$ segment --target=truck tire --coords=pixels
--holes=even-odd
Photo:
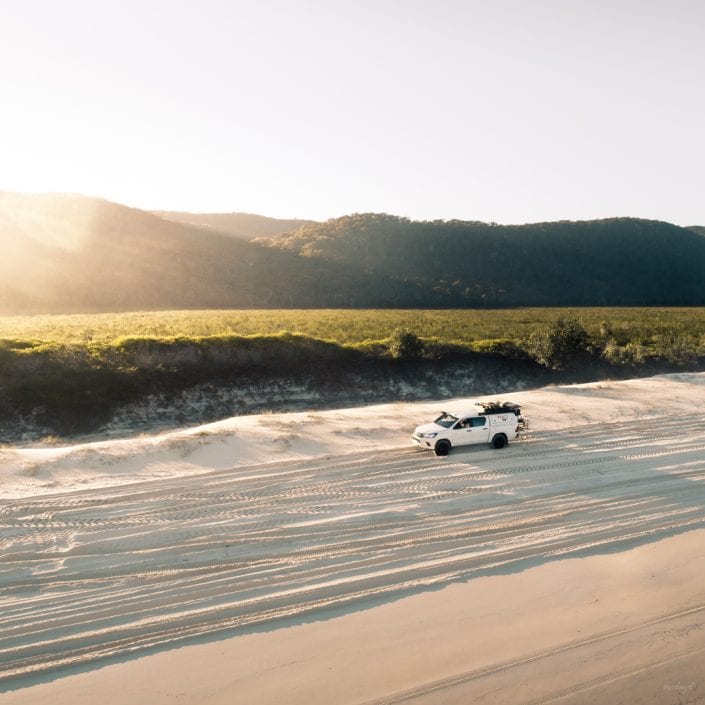
[[[446,456],[450,453],[451,445],[449,441],[442,439],[435,444],[434,449],[434,454],[437,456]]]
[[[504,448],[507,444],[507,437],[503,434],[496,434],[492,440],[492,444],[493,448],[498,449]]]

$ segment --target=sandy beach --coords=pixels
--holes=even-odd
[[[525,438],[500,451],[476,446],[441,458],[410,448],[409,433],[415,425],[473,400],[235,418],[170,435],[60,447],[0,449],[0,614],[0,703],[65,703],[91,699],[121,703],[475,703],[592,702],[695,703],[705,701],[705,418],[700,408],[705,394],[705,374],[680,374],[637,380],[550,388],[501,396],[521,403],[530,426]]]

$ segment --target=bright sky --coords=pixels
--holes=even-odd
[[[0,0],[0,190],[80,192],[143,208],[201,211],[244,211],[273,216],[324,219],[354,212],[380,211],[422,219],[453,218],[515,223],[545,220],[629,216],[661,219],[683,225],[705,223],[705,2],[700,0],[65,0]]]

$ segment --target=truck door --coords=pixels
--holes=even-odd
[[[457,422],[451,431],[450,435],[450,439],[453,446],[467,445],[484,442],[488,442],[489,432],[486,417],[470,417],[461,419]]]
[[[489,427],[488,418],[485,416],[480,416],[476,417],[472,417],[470,420],[472,428],[473,443],[484,443],[489,441]]]
[[[472,426],[470,418],[460,418],[450,431],[449,436],[452,446],[458,446],[467,445],[473,442],[472,439]]]

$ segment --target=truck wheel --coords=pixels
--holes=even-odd
[[[451,447],[450,443],[446,440],[439,440],[435,445],[434,450],[435,456],[446,456],[449,454]]]
[[[498,434],[492,438],[492,446],[496,449],[501,449],[507,445],[507,437],[503,434]]]

